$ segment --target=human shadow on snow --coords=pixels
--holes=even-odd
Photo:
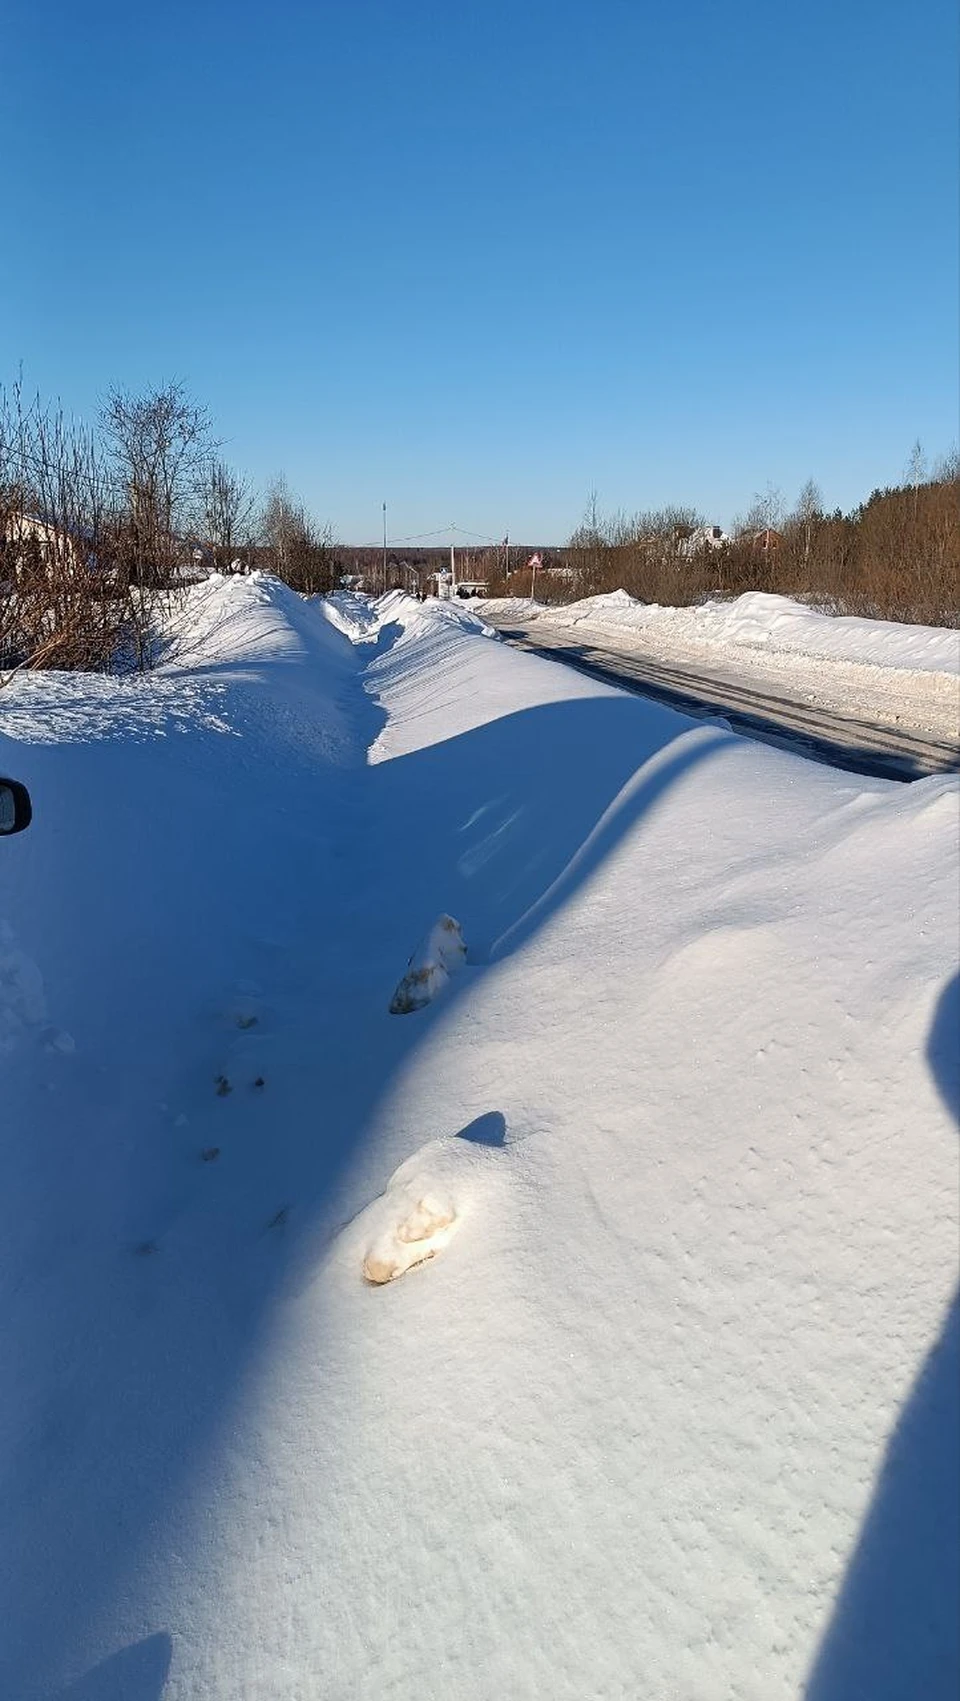
[[[811,1701],[956,1701],[960,1673],[960,1293],[954,1299],[889,1441],[871,1502],[805,1692]],[[928,1041],[927,1059],[943,1098],[954,1118],[960,1116],[960,975],[942,991]]]
[[[6,1647],[0,1654],[0,1689],[25,1701],[47,1701],[79,1643],[140,1566],[162,1552],[173,1515],[182,1527],[197,1496],[205,1504],[218,1437],[267,1342],[276,1305],[318,1265],[379,1102],[486,964],[521,948],[564,907],[667,794],[736,740],[625,696],[602,695],[532,706],[397,759],[292,781],[253,726],[245,743],[202,728],[185,747],[166,740],[147,764],[107,741],[63,753],[28,750],[43,803],[31,852],[47,870],[48,922],[69,963],[129,922],[129,947],[122,962],[110,962],[105,1004],[121,1024],[138,1011],[138,1052],[77,1053],[67,1138],[38,1131],[5,1176],[6,1210],[48,1244],[43,1291],[21,1295],[12,1311],[17,1367],[0,1394],[8,1450],[0,1604]],[[244,951],[259,951],[266,995],[286,1011],[289,1029],[263,1041],[286,1049],[290,1078],[268,1069],[266,1087],[215,1098],[203,1017],[227,975],[245,972]],[[387,1015],[392,987],[419,935],[445,909],[460,921],[475,958],[436,1005],[410,1018]],[[70,845],[70,821],[84,821],[91,795],[102,801],[97,882],[81,859],[42,862],[54,849],[45,821]],[[339,685],[355,725],[370,743],[384,723],[356,671]],[[30,1129],[37,1088],[28,1074],[11,1082],[11,1126]],[[160,1098],[191,1104],[190,1130],[181,1135],[155,1109]],[[499,1144],[502,1131],[488,1115],[463,1130],[464,1138]],[[116,1221],[116,1197],[142,1245],[156,1255],[137,1258]],[[250,794],[220,779],[232,759],[252,775]],[[200,1164],[194,1148],[224,1144],[216,1164]],[[185,1009],[170,1013],[170,986],[178,986]],[[231,847],[226,871],[207,847]],[[37,1476],[27,1490],[20,1479],[21,1462]]]

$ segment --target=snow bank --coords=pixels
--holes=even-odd
[[[282,582],[258,570],[247,576],[212,575],[189,589],[169,607],[161,630],[163,660],[167,671],[176,666],[206,667],[224,661],[235,667],[246,662],[268,662],[300,660],[312,652],[328,632],[330,656],[345,656],[335,611],[321,599],[306,601]]]
[[[3,1472],[0,1693],[25,1701],[118,1692],[138,1701],[282,1701],[324,1693],[418,1701],[427,1685],[462,1701],[633,1696],[779,1701],[951,1696],[956,1663],[956,983],[957,781],[864,782],[684,718],[540,659],[482,640],[467,610],[395,600],[350,642],[331,615],[267,582],[201,587],[166,670],[133,685],[124,721],[95,679],[78,688],[61,738],[62,679],[16,679],[0,699],[0,760],[34,789],[35,825],[0,848],[0,994],[6,1001],[0,1214],[0,1466]],[[473,965],[409,1023],[387,1013],[399,963],[441,910],[461,922]],[[174,722],[169,691],[196,694]]]
[[[960,674],[960,631],[892,623],[854,617],[827,615],[782,596],[750,592],[730,601],[713,601],[690,608],[669,608],[639,603],[621,591],[546,611],[552,620],[618,631],[633,631],[691,638],[701,644],[722,647],[741,646],[785,653],[892,668]]]
[[[394,591],[379,599],[375,606],[380,627],[397,622],[406,631],[414,632],[434,626],[438,622],[465,632],[488,636],[493,636],[492,629],[464,602],[459,600],[428,598],[422,603],[400,591]]]
[[[960,631],[827,614],[805,607],[785,597],[754,593],[739,597],[728,605],[710,605],[710,620],[716,614],[720,641],[746,645],[760,645],[776,650],[891,668],[960,673]]]
[[[461,601],[429,598],[423,603],[402,590],[393,590],[378,598],[340,591],[318,601],[334,624],[355,641],[367,638],[376,641],[387,628],[393,627],[407,631],[417,631],[435,620],[464,631],[491,636],[495,634],[467,604]]]
[[[346,591],[337,591],[325,597],[313,599],[313,605],[325,610],[328,619],[354,641],[362,637],[377,625],[376,603],[372,599],[362,594]]]

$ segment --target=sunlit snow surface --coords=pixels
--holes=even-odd
[[[0,1064],[2,1075],[0,1696],[32,1701],[312,1701],[316,1698],[711,1701],[953,1700],[956,1686],[957,781],[862,781],[682,717],[495,642],[466,610],[412,602],[307,604],[265,578],[199,585],[171,621],[163,666],[141,681],[21,675],[0,696],[0,767],[32,787],[35,824],[0,849]],[[396,1019],[387,1007],[413,951],[440,915],[457,918],[468,959],[428,1006]],[[365,1259],[404,1263],[373,1286]]]

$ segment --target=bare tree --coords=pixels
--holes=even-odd
[[[204,466],[197,484],[198,522],[204,541],[212,546],[216,567],[221,570],[232,563],[238,551],[249,546],[254,528],[256,500],[246,481],[219,460],[213,459]]]
[[[182,386],[173,382],[138,397],[116,388],[110,392],[101,414],[101,424],[118,474],[134,579],[142,587],[168,583],[182,553],[182,537],[190,528],[193,501],[199,477],[213,446],[207,413],[189,400]]]
[[[960,478],[960,448],[955,446],[939,457],[934,466],[933,477],[934,482],[948,484],[956,484]]]
[[[913,507],[915,519],[919,512],[919,494],[920,488],[927,476],[927,460],[920,439],[916,438],[905,468],[904,480],[912,489],[914,494]]]
[[[307,513],[303,505],[291,496],[285,480],[281,475],[270,489],[260,522],[260,533],[263,543],[271,553],[273,571],[291,587],[305,594],[325,594],[334,588],[337,565],[331,527],[318,525]]]
[[[282,579],[287,579],[293,555],[307,532],[308,525],[303,508],[295,502],[290,493],[285,478],[281,474],[270,487],[260,521],[260,536],[265,547],[271,551],[273,571]]]
[[[924,481],[927,474],[927,460],[919,437],[914,443],[907,461],[904,473],[904,482],[916,491]]]
[[[800,493],[791,519],[801,534],[803,542],[803,559],[805,563],[809,562],[812,545],[814,529],[823,512],[823,498],[819,487],[811,477],[805,483]]]
[[[778,487],[769,482],[764,493],[755,492],[752,504],[745,517],[736,524],[736,529],[743,532],[755,533],[779,530],[784,521],[784,504],[782,494]]]
[[[110,666],[131,630],[131,613],[125,576],[115,550],[110,474],[94,434],[64,418],[61,408],[46,409],[38,399],[27,406],[18,387],[0,398],[0,660],[4,670],[46,667],[89,669]]]
[[[704,525],[704,517],[695,507],[675,504],[659,509],[601,515],[592,492],[583,520],[569,540],[563,571],[550,585],[544,580],[543,596],[549,598],[554,585],[561,600],[572,579],[580,596],[622,588],[643,601],[692,601],[716,583],[717,567],[713,550],[684,552],[680,546]]]

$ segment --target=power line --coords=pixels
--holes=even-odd
[[[429,538],[444,535],[452,529],[449,525],[432,531],[421,534],[414,534],[407,536],[393,539],[394,543],[402,543],[414,541],[423,541]]]
[[[456,532],[458,535],[472,538],[478,540],[498,544],[502,543],[502,538],[492,537],[486,534],[479,534],[474,532],[470,532],[455,526],[451,526],[450,530]]]
[[[421,534],[413,534],[391,539],[391,544],[396,544],[425,541],[431,538],[448,536],[452,533],[464,537],[495,544],[502,544],[503,538],[469,531],[452,524],[447,525]]]

